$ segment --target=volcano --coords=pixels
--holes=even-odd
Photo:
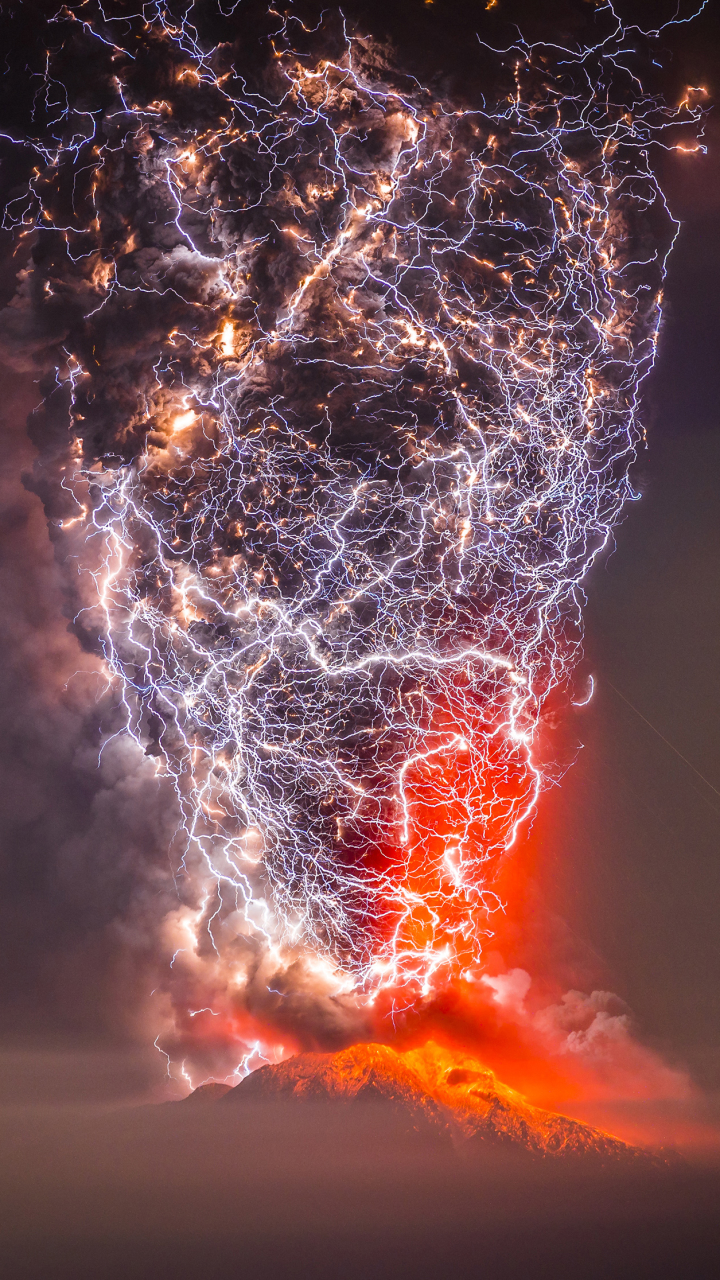
[[[302,1053],[279,1064],[260,1067],[233,1088],[213,1083],[201,1086],[184,1101],[195,1104],[204,1101],[225,1107],[240,1107],[257,1101],[353,1107],[375,1104],[401,1119],[409,1130],[442,1135],[458,1146],[474,1148],[501,1147],[548,1160],[588,1159],[601,1163],[635,1164],[656,1161],[648,1152],[575,1120],[532,1105],[522,1095],[498,1080],[494,1073],[473,1056],[449,1050],[432,1041],[421,1047],[400,1052],[384,1044],[358,1044],[336,1053]]]

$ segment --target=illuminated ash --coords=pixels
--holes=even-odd
[[[184,869],[196,888],[196,908],[184,918],[192,950],[203,924],[210,933],[203,960],[231,985],[238,937],[255,937],[274,952],[305,946],[368,987],[416,982],[426,991],[437,973],[470,971],[488,927],[493,869],[533,810],[542,780],[532,743],[546,696],[565,682],[579,654],[581,582],[632,494],[627,474],[638,444],[637,389],[653,360],[664,266],[674,227],[647,161],[647,144],[671,121],[698,118],[692,101],[678,114],[643,96],[623,62],[623,30],[582,54],[524,45],[497,57],[497,87],[474,109],[442,101],[396,69],[372,40],[348,36],[337,16],[312,32],[290,18],[253,60],[228,44],[204,53],[186,23],[86,17],[58,14],[45,100],[57,104],[67,61],[92,55],[101,87],[91,105],[51,108],[26,191],[7,205],[5,225],[39,233],[36,263],[25,286],[45,317],[64,316],[44,417],[35,432],[45,451],[38,478],[68,552],[93,579],[76,623],[102,650],[121,688],[127,728],[175,781],[185,834]]]

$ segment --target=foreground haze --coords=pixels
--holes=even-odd
[[[185,1280],[229,1277],[410,1280],[448,1276],[456,1280],[566,1279],[658,1280],[714,1277],[720,1239],[716,1213],[720,1180],[716,1170],[651,1157],[572,1120],[531,1107],[469,1057],[454,1058],[433,1044],[401,1054],[382,1046],[358,1046],[334,1055],[307,1054],[256,1071],[234,1090],[209,1084],[179,1103],[111,1108],[95,1105],[6,1105],[0,1109],[2,1223],[0,1239],[6,1274],[14,1280]]]

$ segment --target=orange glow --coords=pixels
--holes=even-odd
[[[221,333],[221,351],[224,356],[232,356],[234,353],[234,328],[232,322],[226,321],[223,326]]]
[[[181,431],[193,425],[197,419],[197,415],[194,410],[189,410],[178,415],[173,419],[172,426],[173,434]]]
[[[400,771],[402,822],[396,847],[385,850],[381,861],[386,884],[390,889],[383,919],[385,941],[391,943],[373,970],[383,987],[416,986],[423,997],[452,980],[462,980],[477,969],[477,957],[494,928],[494,917],[501,913],[502,903],[493,887],[499,859],[510,848],[534,806],[537,786],[529,744],[508,723],[509,708],[517,685],[510,670],[503,678],[504,690],[492,711],[459,685],[456,706],[434,706],[427,750],[409,758]]]

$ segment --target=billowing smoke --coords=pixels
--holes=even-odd
[[[132,737],[176,791],[177,827],[169,843],[181,902],[163,922],[169,1045],[203,1027],[204,1041],[236,1055],[248,1008],[297,1038],[307,1004],[325,1009],[327,1041],[362,1027],[363,1001],[380,987],[426,993],[452,976],[475,974],[493,909],[493,872],[532,814],[544,777],[532,744],[549,694],[565,688],[581,649],[581,583],[632,494],[628,474],[642,430],[635,415],[639,384],[653,362],[665,259],[675,230],[648,161],[648,146],[671,123],[698,117],[693,98],[676,114],[638,89],[630,38],[607,9],[604,37],[584,52],[523,44],[492,55],[494,72],[473,106],[444,100],[398,69],[392,53],[332,12],[313,24],[271,14],[262,40],[244,35],[242,8],[234,9],[234,38],[212,45],[169,9],[88,4],[60,9],[49,21],[47,67],[33,87],[33,120],[11,140],[21,175],[6,204],[4,226],[33,248],[4,332],[23,360],[44,364],[44,407],[31,421],[39,456],[34,483],[75,586],[74,627],[87,648],[102,655],[122,712],[115,732]]]

